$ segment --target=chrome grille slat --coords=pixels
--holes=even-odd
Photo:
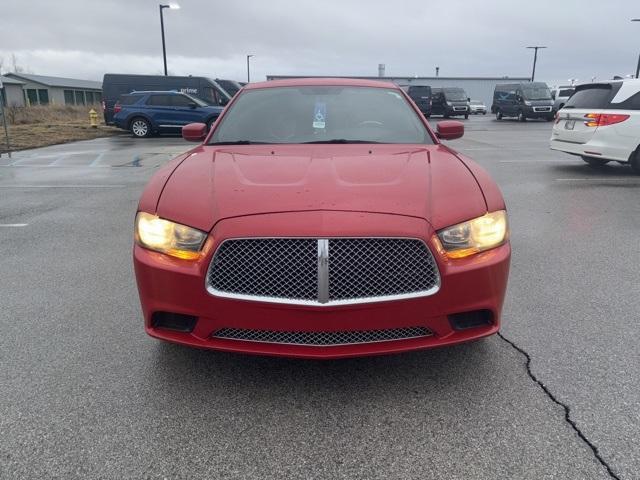
[[[316,332],[260,330],[229,328],[223,328],[213,333],[212,338],[265,343],[316,346],[332,346],[360,344],[412,339],[431,336],[432,332],[424,327],[415,326],[389,329],[350,331],[324,331]]]
[[[440,278],[437,265],[430,250],[422,240],[407,238],[249,238],[225,240],[217,249],[207,274],[206,287],[211,294],[224,297],[283,303],[318,305],[333,305],[380,301],[431,295],[439,289]]]

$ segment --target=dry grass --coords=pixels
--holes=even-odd
[[[20,150],[95,138],[113,135],[122,133],[122,130],[104,125],[102,111],[98,106],[80,106],[50,105],[48,106],[18,107],[7,107],[6,112],[11,146],[11,150]],[[90,127],[89,112],[92,107],[98,114],[98,128]],[[0,127],[0,151],[7,152],[4,134],[4,130]]]

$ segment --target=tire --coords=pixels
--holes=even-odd
[[[608,163],[609,163],[609,160],[590,157],[584,156],[580,157],[591,167],[595,168],[599,168],[602,167]]]
[[[142,138],[147,137],[151,135],[151,126],[149,122],[145,119],[141,117],[136,117],[131,121],[130,126],[130,130],[133,136],[138,138]]]
[[[630,161],[630,165],[634,173],[640,175],[640,147],[638,147],[638,148],[634,154]]]
[[[522,122],[526,122],[527,118],[526,117],[522,111],[521,110],[518,114],[518,118],[517,116],[518,121]]]
[[[468,113],[464,115],[465,120],[466,119],[469,119],[469,114]]]
[[[496,120],[500,121],[501,119],[502,121],[503,116],[502,112],[500,110],[496,110]]]
[[[488,113],[485,111],[481,113],[484,115],[485,115]]]

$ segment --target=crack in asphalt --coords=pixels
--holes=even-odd
[[[536,383],[537,383],[549,399],[564,409],[565,415],[565,420],[571,427],[582,441],[591,449],[595,457],[598,461],[607,471],[610,477],[616,480],[623,480],[613,470],[611,466],[602,457],[597,446],[592,443],[580,429],[577,425],[575,421],[570,418],[570,407],[556,398],[556,397],[542,381],[537,378],[531,369],[531,357],[527,352],[512,341],[508,339],[498,332],[498,336],[526,358],[526,369],[529,377]]]

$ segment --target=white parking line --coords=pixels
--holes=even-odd
[[[0,188],[123,188],[127,186],[123,184],[84,184],[86,185],[78,184],[56,185],[34,185],[27,184],[23,185],[0,185]]]
[[[602,178],[555,178],[556,181],[568,182],[575,181],[580,182],[585,181],[590,182],[588,181],[595,182],[622,182],[636,184],[640,185],[640,179],[630,178],[609,178],[606,177]]]
[[[3,227],[24,227],[29,225],[25,223],[20,223],[18,224],[0,224],[0,228]]]

